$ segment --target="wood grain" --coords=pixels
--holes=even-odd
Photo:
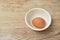
[[[60,40],[60,0],[0,0],[0,40]],[[50,12],[52,17],[52,23],[50,27],[46,30],[41,32],[37,32],[32,30],[26,26],[24,19],[26,12],[30,9],[32,8],[43,8]]]

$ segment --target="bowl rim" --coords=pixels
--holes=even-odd
[[[51,24],[52,18],[51,19],[51,14],[46,10],[42,8],[33,8],[29,10],[26,12],[25,18],[25,22],[27,26],[33,30],[38,31],[42,31],[48,28]],[[45,28],[44,29],[40,29],[36,28],[36,29],[31,27],[28,23],[27,20],[27,15],[32,11],[37,9],[42,10],[46,12],[50,15],[50,21],[49,25]]]

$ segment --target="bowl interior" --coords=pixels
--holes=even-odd
[[[25,19],[27,20],[25,20],[27,24],[31,29],[35,30],[39,30],[40,31],[45,29],[48,28],[51,22],[51,16],[50,15],[46,10],[38,8],[34,8],[36,9],[32,9],[27,12],[26,17]],[[40,29],[37,28],[32,25],[32,20],[37,17],[40,17],[44,19],[46,22],[46,26],[44,28]]]

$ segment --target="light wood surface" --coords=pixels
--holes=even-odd
[[[60,40],[60,0],[0,0],[0,40]],[[43,8],[50,12],[52,17],[52,23],[50,27],[46,30],[41,32],[37,32],[32,30],[26,26],[24,19],[26,12],[30,9],[32,8]]]

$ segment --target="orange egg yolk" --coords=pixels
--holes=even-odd
[[[46,24],[45,20],[43,18],[37,17],[38,18],[34,18],[32,21],[33,26],[37,27],[38,28],[44,28]]]

